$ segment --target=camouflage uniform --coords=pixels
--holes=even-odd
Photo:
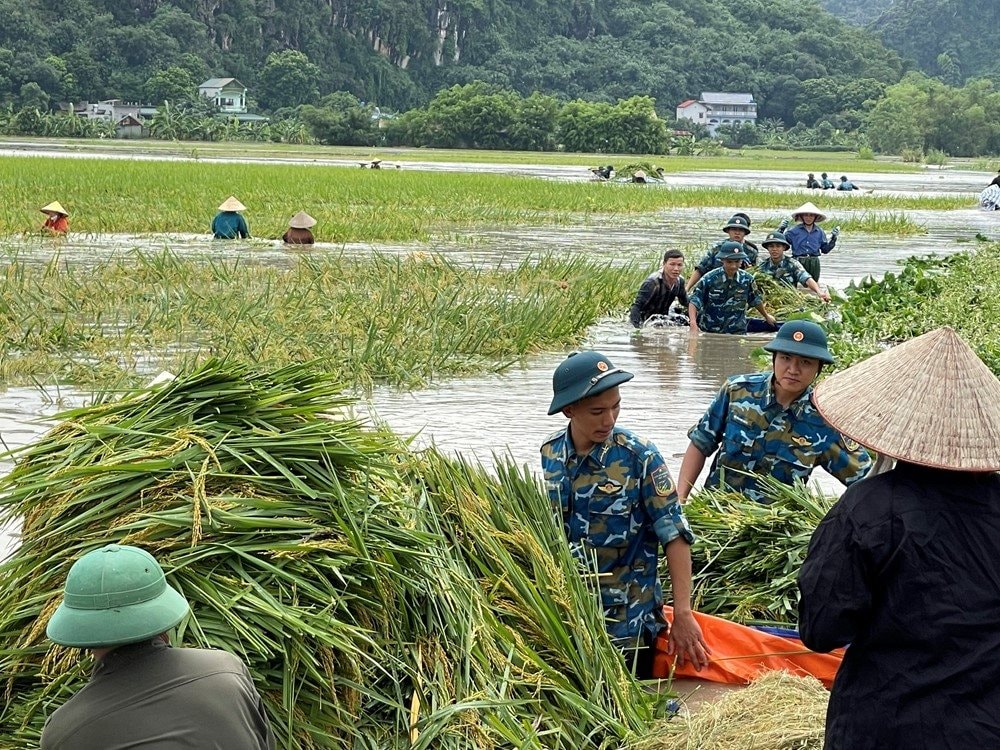
[[[715,269],[722,267],[722,262],[719,257],[722,244],[731,240],[721,240],[711,247],[705,253],[699,260],[695,267],[698,272],[703,276]],[[742,244],[744,253],[748,256],[749,260],[743,263],[744,268],[752,266],[756,264],[758,256],[758,249],[756,245],[745,240]]]
[[[739,269],[731,280],[726,274],[723,268],[718,268],[702,277],[690,292],[689,299],[696,309],[698,326],[702,331],[716,333],[745,334],[747,330],[747,308],[759,306],[763,301],[753,277],[749,272]]]
[[[812,278],[799,261],[784,254],[776,265],[769,256],[757,266],[760,272],[770,275],[777,281],[794,287],[798,285],[806,285]]]
[[[817,464],[847,486],[863,478],[871,467],[871,458],[865,449],[839,433],[825,421],[811,401],[812,386],[786,409],[776,399],[771,386],[773,372],[734,376],[728,379],[700,421],[688,431],[688,438],[706,457],[719,449],[706,482],[707,487],[727,486],[759,502],[765,502],[754,475],[769,475],[790,486],[796,478],[806,482]]]
[[[597,573],[601,573],[600,586],[608,633],[619,647],[636,647],[644,628],[650,636],[655,636],[664,626],[661,613],[663,597],[657,567],[659,548],[681,536],[690,545],[695,539],[679,504],[675,486],[661,455],[653,444],[617,426],[609,438],[584,456],[576,455],[568,428],[549,436],[541,446],[542,466],[547,489],[554,511],[562,521],[573,555],[592,570],[596,558]]]

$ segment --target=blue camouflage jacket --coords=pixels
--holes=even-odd
[[[758,268],[760,272],[770,275],[776,280],[791,286],[806,285],[812,278],[800,263],[793,258],[784,255],[776,265],[769,256],[759,264]]]
[[[541,446],[541,460],[547,491],[554,511],[560,519],[574,555],[590,570],[600,574],[600,589],[608,633],[616,644],[622,647],[635,647],[643,628],[654,636],[664,627],[661,611],[663,597],[657,567],[660,546],[681,538],[691,544],[694,536],[679,504],[674,483],[660,453],[653,444],[627,430],[616,427],[608,439],[583,456],[576,453],[568,428],[548,436]]]
[[[723,243],[730,240],[727,239],[719,241],[708,249],[695,266],[696,270],[703,276],[710,271],[722,267],[722,262],[719,258],[720,250]],[[744,253],[748,255],[749,261],[744,261],[742,267],[747,268],[756,264],[759,251],[756,245],[748,241],[743,242]]]
[[[699,422],[688,431],[688,438],[706,457],[718,450],[705,485],[709,487],[727,486],[759,502],[767,501],[757,484],[756,475],[769,475],[790,486],[797,479],[807,481],[815,467],[820,466],[847,486],[863,478],[871,467],[871,458],[864,448],[839,433],[825,421],[811,401],[812,386],[786,409],[776,399],[772,389],[772,372],[733,376],[727,380]]]
[[[716,333],[745,334],[747,329],[747,308],[759,306],[763,301],[753,277],[749,272],[739,269],[732,279],[726,276],[724,269],[718,268],[703,276],[690,292],[689,299],[697,311],[697,324],[702,331]]]

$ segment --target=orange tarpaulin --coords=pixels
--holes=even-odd
[[[695,611],[695,617],[701,628],[706,642],[712,652],[709,658],[709,664],[698,673],[689,661],[673,670],[673,676],[691,677],[714,682],[737,684],[748,684],[765,672],[779,670],[800,676],[813,675],[829,688],[843,657],[844,649],[839,649],[827,654],[816,653],[808,650],[800,640],[772,634]],[[671,668],[675,660],[673,655],[667,654],[667,632],[665,628],[657,638],[653,672],[654,677],[663,678],[671,677]],[[664,613],[668,622],[672,621],[673,614],[672,607],[664,606]]]

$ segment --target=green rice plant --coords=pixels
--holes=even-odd
[[[580,340],[595,321],[628,305],[632,292],[632,266],[577,257],[544,256],[485,268],[456,264],[441,256],[375,256],[361,261],[330,255],[300,256],[287,269],[237,260],[183,258],[168,251],[118,256],[89,266],[69,265],[57,257],[43,267],[21,258],[15,250],[7,257],[4,300],[0,301],[0,381],[115,382],[125,373],[137,380],[166,368],[176,372],[210,356],[275,366],[316,358],[348,386],[364,389],[380,383],[417,387],[435,378],[504,370],[534,352],[569,346]]]
[[[131,394],[101,393],[92,406],[62,413],[61,423],[40,441],[16,454],[16,468],[0,482],[0,523],[22,522],[22,545],[0,568],[0,664],[5,698],[0,718],[6,748],[36,747],[44,717],[84,683],[89,660],[45,640],[44,627],[59,600],[65,573],[79,555],[110,542],[141,545],[162,561],[170,582],[190,601],[193,612],[178,628],[175,643],[232,650],[247,662],[283,748],[440,748],[447,750],[503,748],[619,748],[641,734],[661,711],[662,696],[645,691],[631,678],[604,631],[596,585],[580,575],[542,491],[527,470],[499,460],[496,476],[431,451],[416,455],[389,433],[369,431],[342,415],[349,404],[335,379],[312,364],[267,371],[212,360],[167,384]]]
[[[73,233],[141,233],[182,232],[207,234],[217,206],[232,192],[249,208],[245,213],[254,236],[280,238],[293,214],[304,208],[319,221],[315,231],[319,240],[337,242],[414,240],[471,227],[579,223],[608,216],[649,213],[667,208],[737,205],[752,209],[786,209],[801,202],[801,193],[755,189],[701,188],[640,187],[623,183],[565,182],[495,174],[422,172],[413,170],[364,170],[312,165],[171,162],[1,157],[0,178],[9,188],[6,202],[0,208],[0,233],[34,232],[40,225],[39,205],[57,197],[69,211]],[[970,200],[961,196],[911,197],[851,195],[851,210],[953,209],[970,207]]]
[[[835,500],[799,483],[788,486],[768,476],[759,480],[768,500],[767,504],[757,503],[736,492],[719,489],[704,489],[694,495],[684,510],[698,538],[692,551],[694,577],[694,608],[700,611],[743,623],[793,624],[797,622],[797,576],[813,532]]]
[[[964,338],[993,372],[1000,375],[1000,339],[997,335],[997,322],[1000,317],[1000,245],[995,243],[946,257],[909,258],[897,273],[888,273],[880,280],[870,278],[845,289],[847,300],[841,309],[842,323],[833,327],[832,347],[839,367],[846,367],[885,348],[945,325],[951,326]]]

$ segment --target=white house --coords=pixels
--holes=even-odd
[[[686,100],[676,107],[676,119],[681,120],[685,119],[706,126],[713,137],[719,126],[747,123],[756,123],[757,115],[757,106],[751,94],[743,93],[702,92],[699,100]]]
[[[222,113],[243,114],[247,112],[246,98],[247,88],[235,78],[211,78],[199,85],[199,93],[212,100]]]

